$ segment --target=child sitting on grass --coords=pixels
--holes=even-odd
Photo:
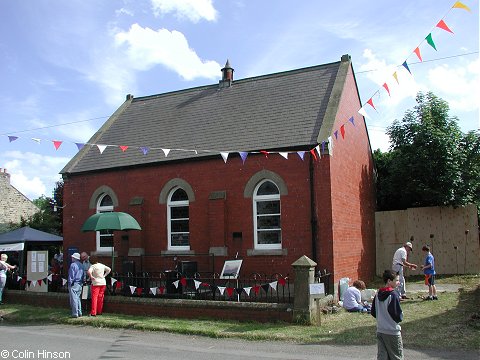
[[[365,283],[360,280],[356,280],[345,292],[343,296],[343,306],[347,311],[352,312],[361,312],[366,313],[366,312],[370,313],[370,306],[362,303],[361,298],[361,290],[366,289]]]

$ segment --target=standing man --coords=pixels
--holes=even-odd
[[[430,246],[426,245],[421,249],[426,253],[425,264],[421,266],[425,276],[425,285],[427,285],[429,290],[429,295],[424,300],[438,300],[437,295],[435,281],[435,275],[436,275],[434,263],[434,257],[430,251]]]
[[[403,246],[396,250],[393,257],[392,270],[399,274],[399,286],[397,287],[397,291],[401,299],[408,299],[406,292],[406,287],[404,273],[404,267],[407,267],[413,270],[417,269],[417,265],[407,261],[409,253],[413,250],[412,243],[407,241]]]
[[[69,268],[68,275],[68,285],[70,298],[71,314],[72,318],[77,318],[82,316],[81,298],[82,287],[84,278],[84,272],[82,264],[80,261],[80,254],[77,252],[72,254],[72,262]]]

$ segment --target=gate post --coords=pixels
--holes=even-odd
[[[304,255],[293,263],[292,266],[294,269],[295,278],[294,283],[294,311],[293,316],[295,321],[299,323],[303,323],[312,324],[316,316],[314,312],[315,307],[314,304],[314,299],[310,294],[310,289],[309,284],[314,283],[314,273],[317,263]]]

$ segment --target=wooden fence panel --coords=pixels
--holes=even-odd
[[[479,232],[476,207],[472,204],[462,207],[429,207],[376,213],[376,262],[376,275],[381,275],[384,269],[391,268],[393,253],[407,241],[411,241],[414,248],[409,257],[409,261],[421,265],[424,260],[424,254],[421,249],[424,244],[430,245],[436,261],[436,269],[439,274],[451,274],[480,273],[480,251]],[[422,274],[420,270],[415,271],[407,270],[405,275]]]

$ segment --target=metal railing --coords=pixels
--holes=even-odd
[[[178,271],[172,270],[161,272],[123,273],[115,273],[108,275],[106,279],[108,296],[119,296],[153,298],[189,299],[196,300],[231,301],[250,302],[287,303],[292,303],[291,286],[289,276],[276,273],[270,275],[254,273],[246,277],[221,279],[219,273],[201,272],[185,275]],[[23,290],[31,284],[26,279],[26,275],[21,276],[16,272],[8,275],[7,288],[19,290]],[[64,276],[49,280],[44,279],[42,286],[48,286],[48,292],[68,292],[68,284],[63,285]]]

